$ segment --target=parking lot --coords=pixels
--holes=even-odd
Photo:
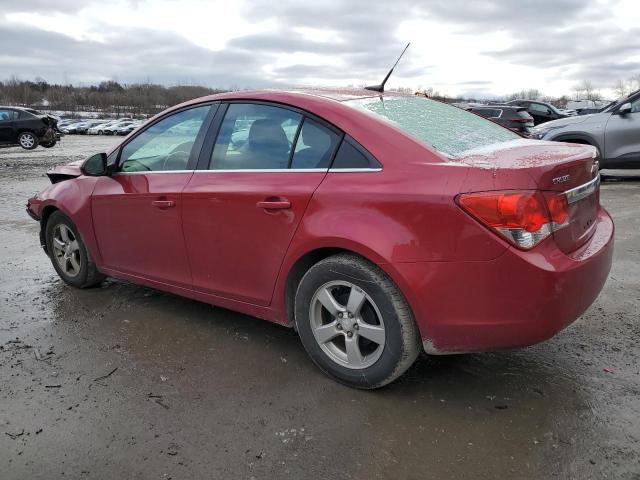
[[[0,276],[0,461],[1,478],[216,478],[326,478],[330,479],[369,478],[481,478],[640,479],[640,216],[640,176],[630,172],[608,172],[600,197],[616,223],[616,250],[611,274],[600,297],[575,324],[543,344],[517,351],[444,357],[423,357],[398,381],[378,391],[358,391],[341,386],[323,375],[308,359],[294,331],[246,316],[111,279],[98,288],[78,291],[63,284],[39,246],[38,225],[24,212],[26,198],[49,183],[44,173],[49,167],[104,151],[121,137],[66,136],[56,148],[27,151],[17,148],[0,149],[0,254],[3,261]]]

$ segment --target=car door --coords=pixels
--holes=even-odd
[[[197,170],[183,192],[183,225],[195,289],[202,292],[264,306],[270,303],[277,276],[286,251],[313,193],[325,176],[341,136],[340,132],[318,119],[312,119],[301,112],[275,105],[237,102],[222,106],[214,122]]]
[[[5,143],[12,143],[16,142],[15,126],[15,122],[14,117],[15,111],[10,109],[0,109],[0,142]]]
[[[114,271],[146,278],[156,281],[191,288],[191,278],[182,230],[182,213],[181,194],[192,175],[212,111],[217,105],[200,105],[168,114],[142,130],[119,149],[117,162],[111,175],[99,178],[92,196],[92,210],[95,232],[104,267]]]
[[[624,164],[629,163],[640,164],[640,98],[637,99],[631,103],[631,112],[624,114],[615,113],[610,116],[607,122],[605,132],[605,146],[604,159],[611,160],[620,161]]]

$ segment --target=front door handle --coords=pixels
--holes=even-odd
[[[154,200],[156,201],[152,201],[152,205],[157,208],[164,209],[170,208],[175,206],[175,202],[171,200]]]
[[[256,207],[268,210],[287,209],[291,208],[291,202],[286,199],[277,198],[279,199],[267,199],[256,203]]]

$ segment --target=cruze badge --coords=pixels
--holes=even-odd
[[[570,175],[562,175],[564,176],[557,177],[552,179],[553,184],[558,184],[566,182],[570,179]]]

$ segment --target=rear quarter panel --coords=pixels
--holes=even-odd
[[[398,285],[411,304],[415,302],[408,287],[395,266],[400,263],[427,262],[446,262],[464,259],[472,261],[487,261],[496,258],[506,251],[507,245],[459,209],[454,200],[468,174],[469,167],[452,164],[427,164],[419,162],[408,166],[406,170],[390,169],[377,172],[329,172],[313,196],[284,259],[276,287],[273,308],[277,311],[284,312],[286,280],[291,269],[299,259],[308,253],[321,248],[336,248],[356,253],[381,267]]]

